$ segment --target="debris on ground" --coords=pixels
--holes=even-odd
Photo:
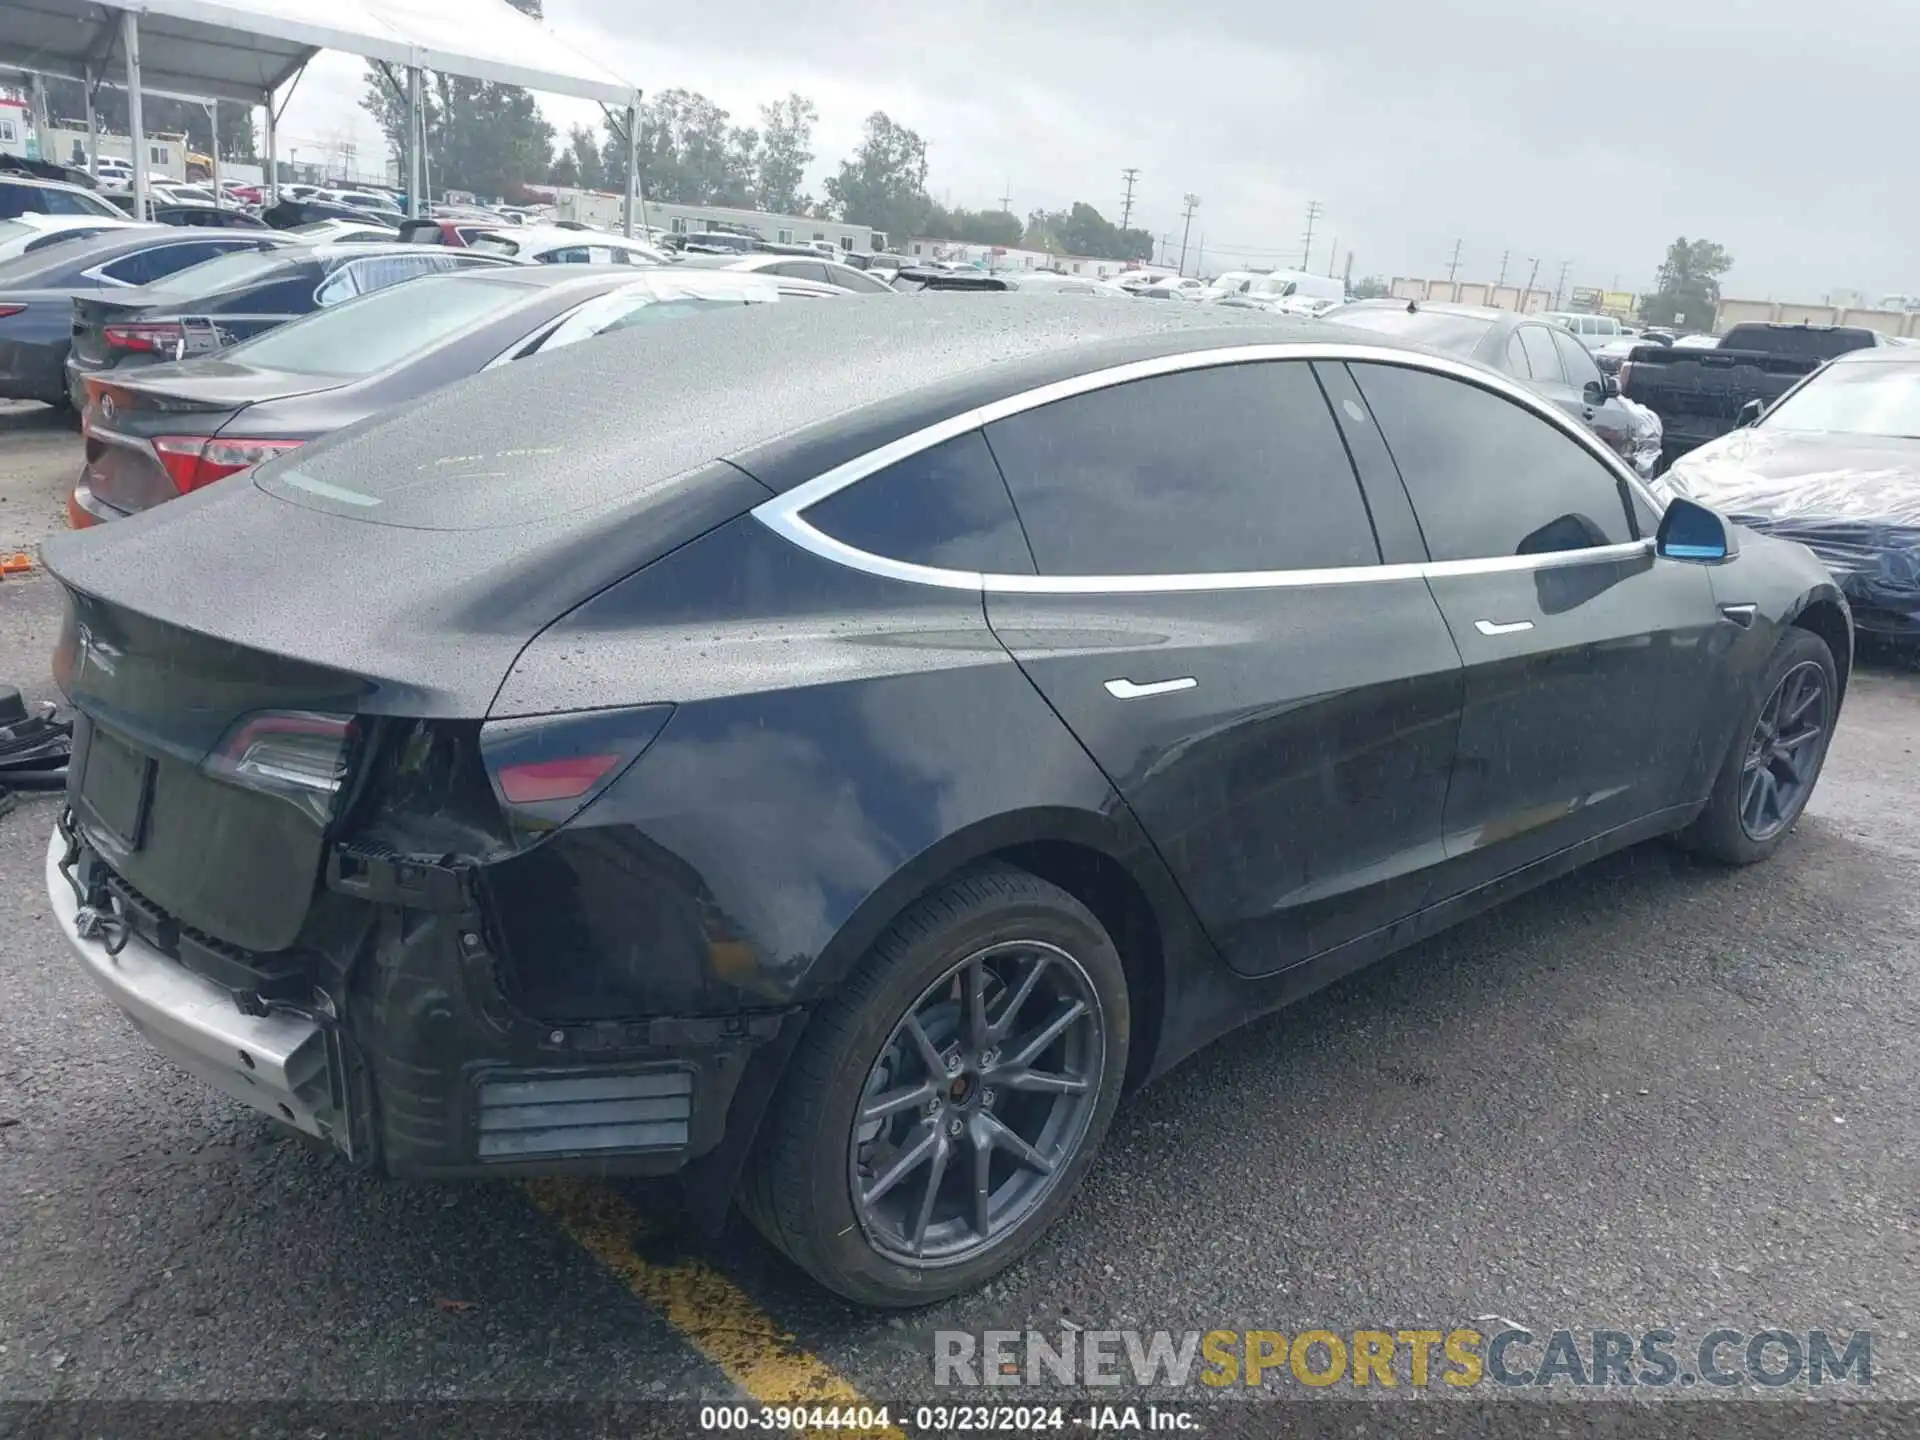
[[[15,791],[65,789],[72,742],[72,722],[62,717],[55,705],[46,701],[29,709],[16,687],[0,686],[0,815],[15,807]]]

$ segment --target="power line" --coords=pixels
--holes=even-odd
[[[1459,267],[1461,252],[1463,241],[1457,237],[1449,267],[1448,274],[1449,285],[1453,283]]]
[[[1127,167],[1122,172],[1126,188],[1123,203],[1123,209],[1120,226],[1123,231],[1129,227],[1135,183],[1140,172],[1138,167]]]
[[[1301,272],[1308,272],[1312,237],[1316,222],[1324,210],[1320,201],[1310,201],[1307,208],[1305,229],[1303,240],[1300,266]]]
[[[1184,277],[1188,240],[1193,214],[1200,202],[1200,197],[1193,193],[1189,192],[1183,195],[1184,211],[1184,220],[1182,246],[1180,257],[1179,273]]]

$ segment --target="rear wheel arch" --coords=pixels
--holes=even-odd
[[[907,863],[859,905],[816,960],[809,982],[809,1003],[833,991],[895,920],[922,898],[969,871],[998,864],[1021,869],[1061,888],[1091,911],[1107,931],[1123,961],[1133,1001],[1128,1084],[1131,1089],[1149,1072],[1158,1045],[1167,970],[1167,937],[1175,927],[1164,907],[1179,902],[1172,894],[1157,890],[1144,847],[1135,845],[1130,831],[1107,816],[1070,809],[1048,809],[998,816],[955,833]]]

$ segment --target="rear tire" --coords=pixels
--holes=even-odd
[[[1729,747],[1705,809],[1679,837],[1681,845],[1730,865],[1749,865],[1769,858],[1785,840],[1813,792],[1827,752],[1838,707],[1837,667],[1826,643],[1810,631],[1794,628],[1786,630]],[[1802,703],[1819,712],[1818,730],[1792,762],[1778,758],[1781,743],[1805,732],[1807,710],[1781,724],[1782,712]],[[1764,791],[1770,783],[1777,795],[1792,774],[1792,790],[1777,805],[1769,806]]]
[[[1090,1164],[1111,1119],[1126,1071],[1130,1014],[1123,962],[1093,914],[1063,890],[1026,872],[998,867],[965,875],[919,900],[892,925],[811,1019],[766,1118],[741,1196],[742,1208],[765,1237],[826,1287],[855,1302],[884,1308],[926,1305],[978,1286],[1022,1255],[1058,1217]],[[1023,1071],[1019,1057],[1064,1016],[1075,1016]],[[917,1094],[876,1121],[877,1102]],[[905,1164],[923,1146],[929,1157],[915,1169]],[[890,1189],[879,1181],[895,1167],[903,1174]]]

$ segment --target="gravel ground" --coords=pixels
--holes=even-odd
[[[640,1246],[654,1263],[700,1262],[725,1275],[870,1397],[927,1395],[932,1330],[1052,1327],[1437,1329],[1495,1314],[1532,1328],[1872,1330],[1875,1394],[1920,1399],[1911,1328],[1920,1312],[1920,1021],[1912,1001],[1920,978],[1920,674],[1885,665],[1860,674],[1812,810],[1773,864],[1735,873],[1699,865],[1659,844],[1614,857],[1229,1037],[1123,1107],[1106,1151],[1056,1235],[988,1291],[889,1322],[828,1300],[737,1223],[714,1243],[665,1232]],[[0,821],[0,1399],[75,1397],[622,1397],[724,1393],[724,1377],[672,1326],[510,1186],[405,1186],[356,1174],[184,1079],[150,1054],[50,937],[40,870],[53,801],[35,800]],[[14,549],[56,521],[76,442],[46,418],[0,411],[0,536]],[[44,695],[56,604],[50,580],[0,580],[0,678]]]

